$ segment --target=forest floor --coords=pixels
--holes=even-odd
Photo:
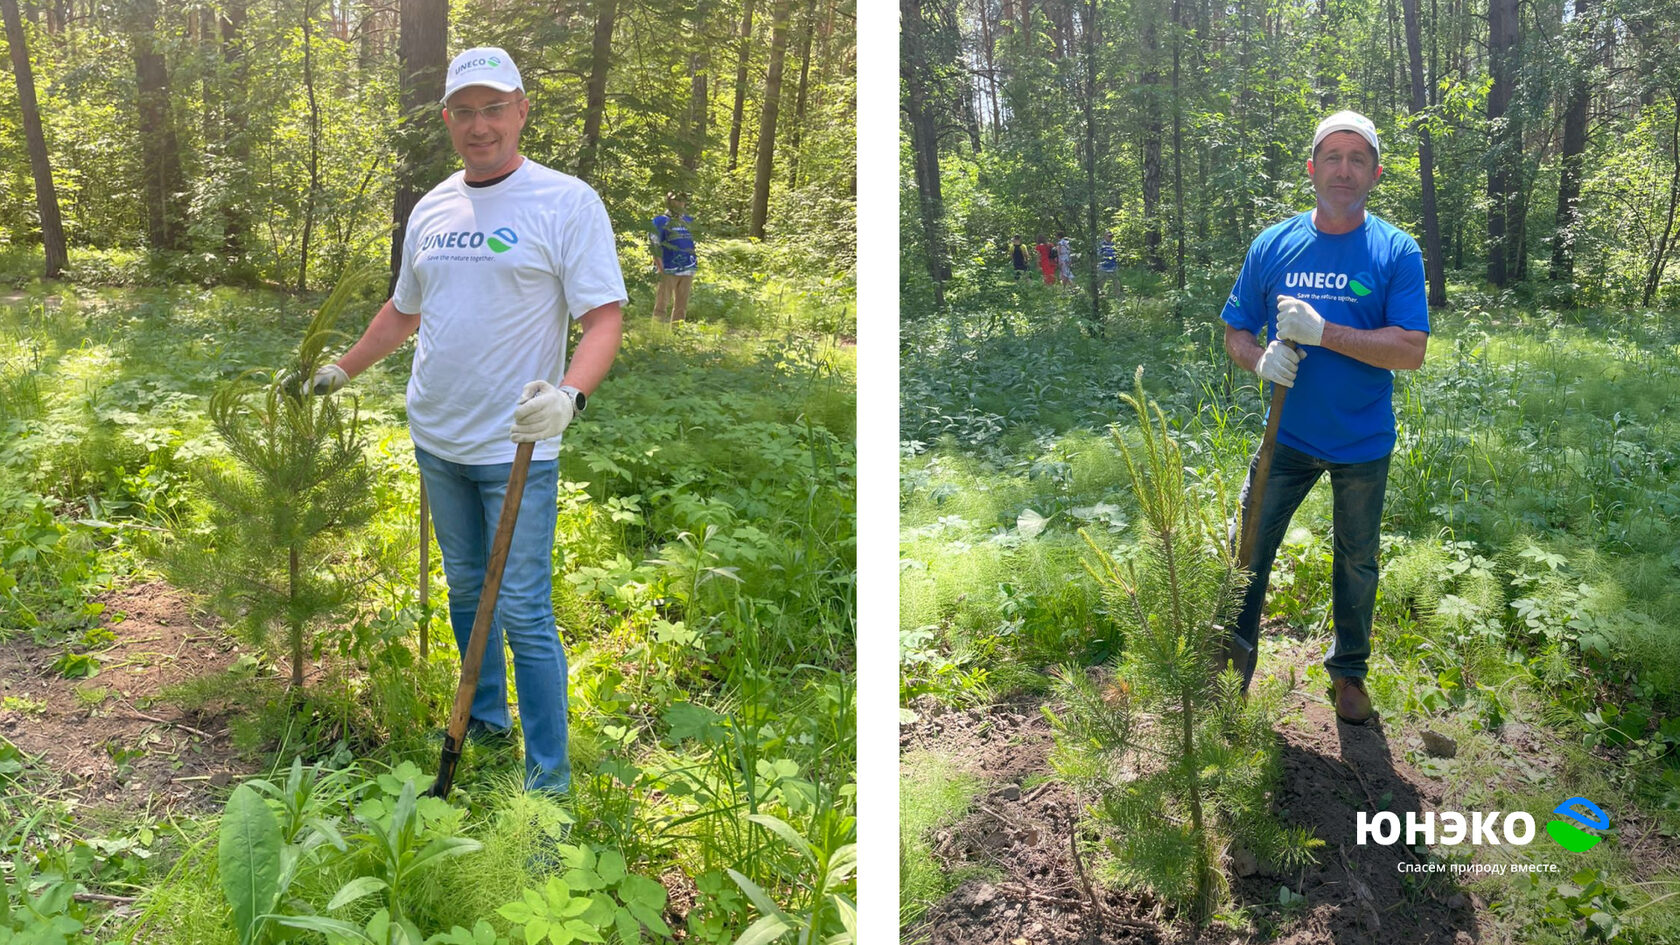
[[[1323,842],[1314,865],[1282,876],[1241,853],[1221,864],[1230,878],[1235,921],[1199,930],[1148,894],[1098,880],[1087,833],[1075,835],[1086,800],[1055,778],[1048,757],[1055,740],[1039,696],[1029,693],[981,708],[952,709],[924,696],[900,731],[900,754],[934,753],[982,785],[957,821],[940,825],[926,838],[942,871],[963,880],[906,930],[906,941],[931,945],[1069,945],[1095,943],[1346,945],[1377,942],[1399,945],[1443,945],[1515,941],[1479,893],[1447,873],[1420,874],[1400,871],[1426,859],[1403,843],[1358,845],[1353,831],[1357,811],[1434,812],[1443,804],[1443,783],[1407,759],[1427,749],[1418,733],[1397,731],[1377,717],[1362,727],[1339,723],[1327,696],[1291,669],[1315,660],[1323,647],[1293,634],[1282,621],[1268,621],[1267,634],[1280,645],[1265,654],[1272,674],[1290,688],[1275,726],[1282,772],[1274,797],[1274,813],[1285,826],[1306,828]],[[1500,742],[1542,766],[1526,770],[1527,777],[1547,777],[1539,729],[1511,721],[1495,733]],[[1646,830],[1649,873],[1680,865],[1680,843]]]
[[[33,786],[47,795],[77,797],[79,807],[156,815],[168,812],[199,813],[219,808],[230,782],[254,773],[232,744],[227,709],[208,704],[190,713],[169,699],[170,690],[201,680],[237,675],[244,666],[239,646],[222,631],[220,620],[196,610],[178,590],[159,580],[103,594],[97,602],[104,605],[101,625],[115,637],[108,647],[86,654],[85,676],[70,679],[55,665],[68,654],[62,642],[42,644],[20,636],[0,650],[0,732],[23,752],[41,758],[37,770],[52,773],[57,782]]]

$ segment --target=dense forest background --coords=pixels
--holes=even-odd
[[[1383,138],[1385,175],[1371,196],[1371,209],[1416,236],[1425,250],[1434,304],[1445,301],[1445,270],[1505,289],[1525,283],[1563,304],[1666,304],[1676,297],[1672,267],[1680,191],[1680,7],[1663,0],[1307,0],[1300,2],[1165,0],[903,0],[901,270],[908,316],[945,305],[945,294],[1008,270],[1008,238],[1066,230],[1076,247],[1081,283],[1091,276],[1096,236],[1112,228],[1124,264],[1153,270],[1177,289],[1210,278],[1222,297],[1249,241],[1264,227],[1312,205],[1304,164],[1316,121],[1333,110],[1354,108],[1374,119]]]
[[[47,269],[71,268],[115,267],[112,278],[266,283],[296,288],[328,286],[349,265],[391,258],[393,220],[401,221],[414,200],[458,166],[436,104],[448,56],[471,45],[500,45],[515,56],[534,102],[522,149],[535,160],[586,179],[602,194],[623,242],[638,242],[668,189],[690,190],[702,240],[730,237],[791,238],[847,270],[855,257],[855,6],[848,0],[685,0],[677,3],[595,0],[547,4],[430,0],[222,0],[213,3],[122,0],[4,0],[14,81],[0,85],[0,240],[16,247],[45,247]]]

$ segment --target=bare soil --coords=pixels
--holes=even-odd
[[[67,679],[52,666],[67,650],[63,642],[43,646],[21,635],[0,646],[0,733],[33,759],[29,773],[31,787],[49,794],[74,797],[83,806],[133,812],[198,811],[219,807],[221,791],[232,781],[254,773],[234,749],[228,736],[227,709],[213,709],[209,715],[189,714],[157,698],[165,689],[197,678],[224,674],[240,656],[240,649],[214,618],[198,613],[179,591],[160,581],[114,591],[99,598],[106,606],[103,622],[118,638],[113,646],[95,651],[101,670],[91,678]]]
[[[1279,728],[1283,777],[1275,795],[1276,813],[1285,824],[1306,826],[1325,842],[1315,866],[1288,876],[1269,875],[1262,864],[1249,875],[1232,878],[1232,896],[1254,921],[1253,932],[1219,928],[1199,932],[1145,892],[1104,887],[1090,878],[1091,865],[1076,854],[1074,839],[1082,803],[1066,786],[1045,779],[1053,734],[1034,700],[976,710],[926,714],[901,729],[901,751],[926,748],[957,759],[990,783],[967,818],[929,838],[947,870],[983,865],[1002,879],[967,881],[933,906],[905,939],[937,945],[1072,945],[1076,943],[1232,943],[1458,945],[1480,941],[1476,899],[1437,873],[1428,882],[1404,881],[1397,865],[1415,858],[1404,846],[1355,845],[1353,831],[1356,810],[1431,810],[1440,802],[1440,789],[1393,751],[1378,720],[1361,727],[1339,724],[1329,706],[1296,694],[1305,707]],[[1306,907],[1280,908],[1279,889],[1306,894]]]

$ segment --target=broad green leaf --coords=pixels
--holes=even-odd
[[[797,833],[790,825],[776,817],[764,814],[753,814],[748,817],[750,821],[765,827],[778,835],[813,864],[817,863],[817,856],[811,844]]]
[[[1032,509],[1028,508],[1022,511],[1017,517],[1017,529],[1022,537],[1030,539],[1043,532],[1048,523],[1048,519]]]
[[[669,897],[664,887],[656,881],[642,876],[631,875],[626,877],[619,887],[619,897],[626,905],[639,904],[648,906],[656,910],[663,909]]]
[[[726,868],[726,872],[743,891],[751,902],[766,916],[780,916],[785,914],[780,908],[768,895],[765,891],[749,878],[731,868]]]
[[[317,932],[329,936],[335,936],[352,941],[363,942],[369,945],[387,945],[383,942],[377,942],[368,936],[364,930],[348,922],[319,916],[302,916],[278,915],[270,917],[277,923],[288,927]]]
[[[797,928],[796,924],[791,921],[782,913],[771,915],[765,915],[748,928],[736,941],[734,945],[767,945],[780,939]]]
[[[224,811],[218,842],[218,864],[223,890],[232,907],[234,929],[242,945],[251,941],[259,917],[268,912],[277,897],[282,843],[280,827],[271,810],[256,791],[242,784],[231,795]]]
[[[625,878],[627,871],[625,860],[622,854],[614,850],[604,850],[599,856],[596,867],[596,873],[604,882],[610,885],[616,884]]]
[[[834,851],[819,894],[826,894],[845,883],[855,871],[857,866],[857,845],[854,843],[845,845]]]
[[[327,904],[327,911],[335,911],[348,903],[388,887],[386,880],[376,877],[364,876],[352,880],[344,884]]]

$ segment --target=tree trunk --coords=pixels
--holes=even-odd
[[[320,113],[314,85],[312,40],[313,18],[313,3],[305,2],[303,21],[303,51],[304,81],[309,109],[309,147],[308,160],[309,186],[305,196],[304,224],[301,241],[300,260],[296,289],[299,293],[306,289],[312,236],[321,187],[319,169],[320,135]]]
[[[1675,163],[1671,177],[1667,211],[1663,228],[1658,240],[1642,294],[1641,307],[1649,306],[1659,287],[1667,262],[1667,254],[1673,243],[1676,212],[1680,205],[1680,88],[1674,92],[1675,108],[1675,117],[1671,139],[1671,160]]]
[[[997,70],[994,54],[995,50],[995,36],[990,19],[990,3],[983,0],[980,4],[980,22],[982,33],[982,48],[988,80],[992,145],[996,147],[1001,132],[1000,93]],[[1004,0],[1003,17],[1007,22],[1009,11],[1008,0]]]
[[[1587,74],[1591,64],[1590,47],[1593,37],[1590,25],[1590,0],[1574,0],[1575,21],[1581,26],[1582,56],[1571,64],[1574,68],[1568,82],[1560,166],[1560,177],[1549,279],[1557,281],[1570,281],[1573,276],[1573,232],[1581,186],[1587,132],[1588,110],[1591,98]]]
[[[1099,273],[1098,199],[1096,191],[1096,133],[1094,113],[1097,64],[1096,56],[1097,0],[1088,0],[1084,30],[1084,84],[1083,107],[1085,130],[1085,172],[1087,192],[1087,266],[1091,309],[1090,322],[1093,335],[1101,328],[1101,305]]]
[[[588,85],[583,135],[583,148],[579,160],[576,176],[586,182],[591,182],[597,164],[604,109],[606,85],[611,59],[611,42],[617,11],[617,0],[598,0],[597,15],[594,31],[591,60],[591,71]]]
[[[697,171],[704,152],[708,127],[708,79],[709,55],[703,50],[690,54],[689,65],[691,92],[687,125],[687,147],[681,164],[691,175]]]
[[[156,250],[184,248],[183,178],[178,141],[169,109],[169,87],[166,61],[155,40],[157,9],[155,0],[135,0],[129,25],[137,83],[139,131],[142,155],[143,191],[146,211],[148,247]]]
[[[429,183],[420,180],[421,172],[447,151],[446,131],[437,120],[437,103],[445,81],[448,0],[400,0],[398,52],[400,67],[402,115],[396,137],[397,176],[393,205],[393,233],[390,258],[391,278],[388,291],[393,290],[401,266],[407,219]]]
[[[1424,237],[1424,257],[1428,290],[1428,303],[1433,306],[1445,305],[1444,270],[1435,190],[1431,133],[1427,125],[1422,124],[1427,107],[1422,59],[1421,27],[1417,0],[1404,0],[1404,20],[1411,75],[1412,116],[1420,126],[1419,158]]]
[[[816,23],[816,0],[809,0],[805,16],[805,25],[800,73],[796,99],[796,113],[790,141],[789,189],[797,189],[801,138],[806,113],[808,82],[811,60],[811,53]]]
[[[1140,82],[1140,92],[1144,97],[1142,111],[1143,115],[1142,192],[1143,199],[1144,251],[1146,265],[1153,271],[1160,272],[1166,268],[1160,249],[1163,237],[1160,218],[1162,127],[1159,98],[1161,78],[1158,66],[1158,46],[1155,9],[1142,10],[1145,19],[1142,34],[1143,69]]]
[[[248,63],[241,45],[241,36],[246,20],[246,0],[230,0],[222,6],[220,24],[222,65],[225,79],[222,98],[226,112],[219,128],[221,149],[229,168],[228,186],[233,192],[222,202],[223,254],[231,261],[244,260],[249,224],[244,201],[249,192],[249,141],[242,121],[231,120],[233,115],[245,113],[248,91]]]
[[[739,36],[738,57],[730,137],[728,170],[733,172],[738,164],[739,141],[742,127],[754,8],[757,0],[746,0]]]
[[[939,171],[937,124],[928,100],[928,75],[931,64],[926,61],[923,38],[925,29],[919,0],[900,0],[902,50],[900,60],[904,99],[903,105],[910,128],[919,209],[926,248],[926,262],[933,286],[936,311],[945,309],[944,288],[946,273],[941,185]]]
[[[1182,116],[1183,112],[1181,97],[1181,59],[1184,29],[1182,18],[1182,5],[1180,0],[1172,0],[1171,21],[1174,25],[1172,64],[1172,87],[1175,209],[1174,224],[1176,249],[1175,256],[1176,287],[1181,290],[1185,288],[1187,279],[1185,264],[1185,229],[1184,212]]]
[[[773,7],[772,40],[763,107],[760,122],[749,234],[754,238],[764,239],[767,219],[775,146],[775,139],[787,39],[788,0],[776,0]]]
[[[45,143],[29,56],[18,7],[17,0],[0,0],[0,12],[4,18],[4,25],[21,106],[28,154],[33,175],[45,258],[45,276],[50,279],[57,278],[68,264],[66,243],[53,179],[49,153]]]
[[[1511,239],[1513,200],[1517,186],[1514,169],[1520,153],[1521,139],[1515,128],[1515,119],[1507,114],[1514,91],[1517,71],[1515,60],[1518,21],[1516,0],[1489,0],[1489,52],[1492,83],[1487,102],[1487,114],[1491,135],[1487,191],[1489,202],[1488,235],[1488,279],[1496,286],[1504,287],[1511,279]]]

